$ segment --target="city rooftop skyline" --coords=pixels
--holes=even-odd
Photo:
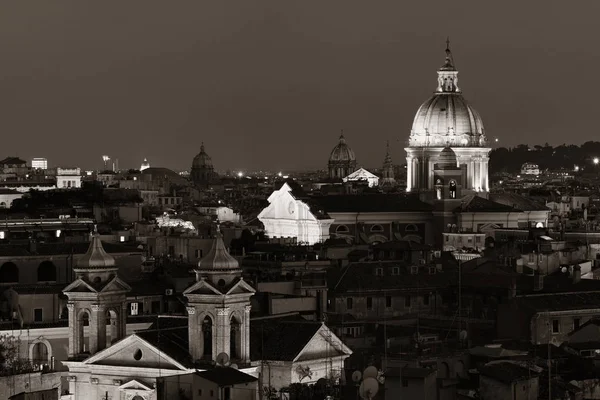
[[[324,168],[342,129],[361,166],[378,166],[384,161],[386,143],[389,139],[394,163],[402,163],[413,117],[420,104],[435,90],[437,68],[444,62],[445,37],[449,36],[464,96],[481,114],[488,139],[499,137],[499,145],[581,143],[595,138],[595,102],[591,100],[598,62],[596,17],[600,4],[589,1],[573,6],[563,2],[506,2],[491,4],[474,2],[464,9],[442,1],[432,4],[387,2],[375,4],[353,1],[313,4],[258,1],[209,4],[186,2],[165,7],[164,2],[146,1],[142,7],[134,3],[121,3],[118,9],[102,3],[42,4],[3,4],[0,16],[0,48],[5,56],[0,71],[3,78],[1,126],[6,136],[4,156],[46,157],[52,165],[77,165],[87,169],[100,167],[102,153],[118,159],[121,168],[138,167],[145,157],[152,165],[181,170],[189,168],[203,141],[216,169],[289,170]]]

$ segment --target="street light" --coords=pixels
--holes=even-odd
[[[600,161],[600,159],[597,157],[596,156],[593,160],[593,162],[595,165],[599,165],[598,164]]]
[[[243,172],[239,171],[241,172],[238,172],[237,176],[241,178],[242,176],[243,178]]]

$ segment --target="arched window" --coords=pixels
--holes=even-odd
[[[376,225],[374,225],[370,227],[371,232],[383,232],[384,230],[383,226],[378,224]]]
[[[418,228],[417,226],[413,224],[410,224],[405,227],[405,232],[418,232]]]
[[[106,324],[108,328],[107,331],[106,341],[107,345],[111,345],[120,339],[119,334],[120,326],[117,313],[114,309],[110,309],[106,311]]]
[[[457,188],[456,181],[452,180],[451,180],[449,184],[449,196],[451,199],[455,199],[456,197]]]
[[[345,225],[339,225],[336,229],[336,233],[347,233],[349,232],[349,228]]]
[[[0,268],[0,283],[14,283],[19,282],[19,272],[17,267],[15,263],[9,262],[5,262]]]
[[[77,340],[75,341],[77,354],[81,354],[89,351],[89,347],[85,343],[86,340],[84,327],[89,326],[90,316],[87,310],[84,309],[79,311],[77,318]]]
[[[203,351],[201,354],[201,358],[212,359],[212,345],[213,327],[213,323],[211,318],[207,314],[204,318],[202,322],[203,344]]]
[[[38,282],[56,281],[56,266],[50,261],[44,261],[39,264],[37,271],[37,278]]]
[[[230,359],[240,359],[241,357],[241,323],[238,318],[232,315],[230,323]]]
[[[31,360],[34,365],[45,365],[49,363],[49,353],[48,348],[44,342],[38,342],[33,345]]]

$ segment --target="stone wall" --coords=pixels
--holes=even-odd
[[[55,388],[61,394],[61,372],[49,373],[33,372],[31,373],[7,376],[0,377],[0,399],[8,399],[9,397],[22,392],[33,392]]]

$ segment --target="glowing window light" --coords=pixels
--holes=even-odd
[[[60,230],[56,230],[56,237],[59,238],[61,234],[61,230],[59,229]]]
[[[0,231],[0,239],[5,239],[5,233],[4,231]]]

